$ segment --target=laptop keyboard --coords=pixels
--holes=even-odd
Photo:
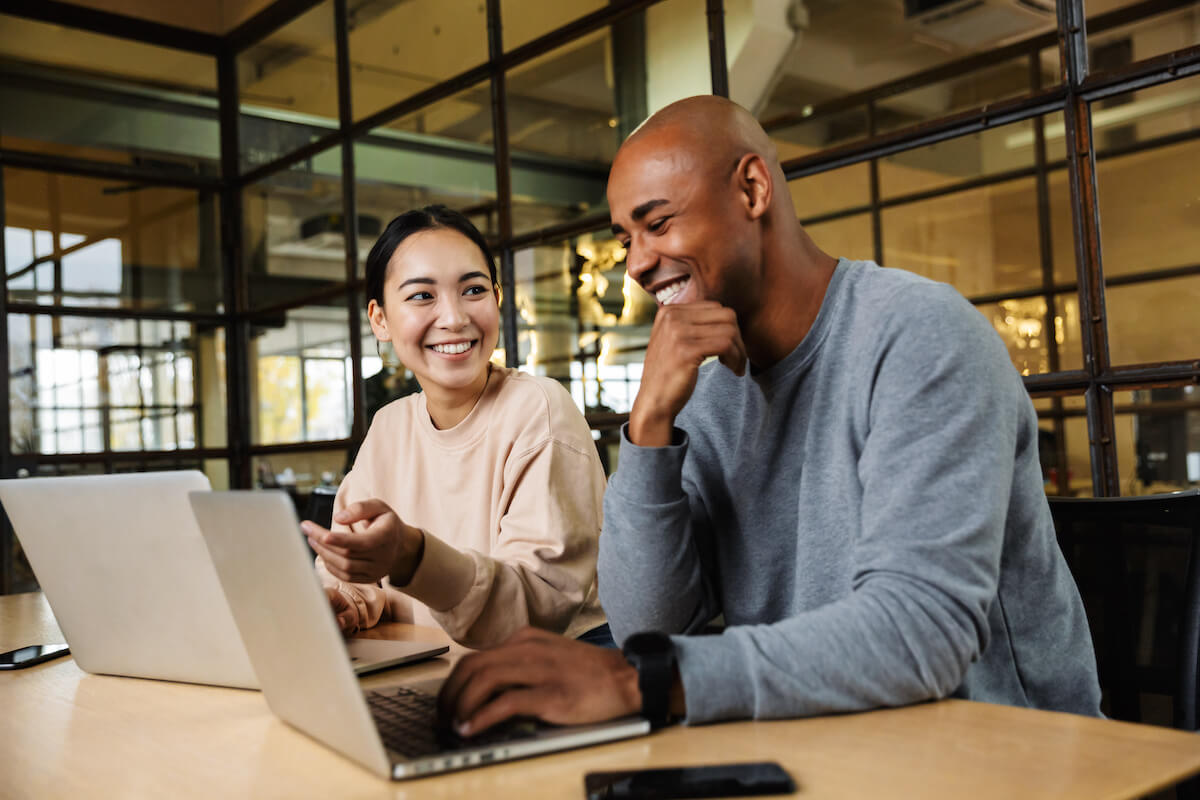
[[[451,751],[475,748],[532,737],[544,726],[533,721],[517,720],[499,725],[481,734],[468,738],[460,737],[452,731],[437,725],[436,696],[404,687],[393,687],[385,690],[374,690],[366,692],[368,703],[385,747],[409,758],[413,758]]]

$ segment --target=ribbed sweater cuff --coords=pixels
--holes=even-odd
[[[618,458],[618,467],[610,482],[610,488],[627,501],[638,504],[657,505],[675,502],[684,497],[682,486],[682,469],[688,446],[687,433],[680,429],[674,429],[672,444],[664,447],[641,447],[631,442],[628,437],[628,423],[622,426]]]
[[[736,641],[724,635],[707,636],[672,636],[680,675],[684,688],[687,711],[685,721],[688,725],[731,719],[746,719],[754,716],[755,706],[753,683],[741,649]]]

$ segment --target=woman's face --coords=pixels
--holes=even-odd
[[[447,390],[473,389],[486,373],[487,364],[498,341],[499,323],[498,299],[482,252],[468,237],[450,229],[431,229],[408,236],[396,249],[389,261],[383,287],[383,306],[371,299],[367,311],[374,334],[381,341],[390,341],[402,363],[413,372],[427,391],[431,384]]]

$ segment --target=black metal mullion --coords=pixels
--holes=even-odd
[[[512,240],[512,218],[511,159],[508,136],[507,113],[506,72],[500,58],[503,51],[502,25],[500,0],[487,0],[487,15],[491,103],[498,217],[497,224],[499,239],[504,243]],[[515,267],[512,247],[503,243],[500,250],[500,279],[503,302],[501,312],[504,337],[506,366],[516,368],[519,364],[515,280]]]
[[[1046,309],[1043,321],[1044,339],[1047,343],[1049,372],[1056,373],[1062,369],[1057,339],[1056,310],[1056,296],[1053,289],[1055,279],[1053,259],[1052,226],[1051,221],[1044,117],[1039,115],[1032,120],[1034,136],[1035,183],[1039,256]],[[1061,395],[1051,398],[1053,416],[1056,475],[1056,491],[1061,497],[1069,494],[1068,458],[1066,440],[1066,427],[1062,417],[1063,401]],[[1037,91],[1042,88],[1040,53],[1034,52],[1029,55],[1030,90]]]
[[[60,245],[61,231],[61,211],[59,185],[57,176],[47,175],[47,208],[51,238],[51,257],[52,273],[51,286],[49,292],[54,299],[55,305],[61,305],[63,297],[62,264]],[[35,292],[38,288],[37,277],[35,270],[34,279]],[[57,432],[57,417],[55,425]]]
[[[1104,301],[1103,274],[1100,249],[1100,223],[1096,192],[1095,157],[1089,104],[1078,92],[1087,75],[1088,57],[1082,0],[1062,0],[1058,4],[1058,22],[1064,86],[1066,90],[1064,117],[1067,155],[1081,320],[1084,369],[1092,378],[1086,392],[1093,491],[1096,496],[1119,496],[1120,486],[1116,454],[1115,427],[1111,390],[1098,379],[1110,368]]]
[[[54,317],[70,316],[75,317],[99,317],[109,319],[140,319],[185,321],[200,324],[218,324],[224,321],[224,316],[215,313],[160,310],[144,310],[140,309],[50,305],[8,301],[8,313],[38,315]]]
[[[89,453],[45,453],[29,454],[27,463],[35,470],[40,465],[104,464],[106,472],[112,472],[116,463],[136,461],[145,464],[166,461],[194,460],[199,461],[224,457],[228,453],[222,448],[203,448],[183,451],[176,450],[112,451]]]
[[[345,269],[347,317],[351,369],[349,378],[351,383],[350,438],[355,442],[361,442],[366,432],[366,418],[364,380],[362,370],[361,302],[357,290],[358,250],[358,218],[356,184],[356,165],[353,140],[347,135],[342,142],[342,174]],[[350,56],[347,0],[335,0],[334,4],[337,65],[339,127],[344,134],[353,124],[352,96],[352,70]]]
[[[1114,368],[1102,376],[1107,385],[1130,387],[1137,385],[1190,382],[1200,386],[1200,359],[1194,360],[1133,365]]]
[[[611,25],[629,15],[655,4],[662,0],[612,0],[608,5],[553,30],[502,55],[500,67],[507,70],[538,57],[587,34]]]
[[[2,13],[158,46],[215,56],[221,48],[221,36],[207,33],[169,24],[156,22],[133,16],[90,8],[59,0],[5,0],[0,7]]]
[[[137,184],[185,188],[197,190],[217,190],[221,185],[221,180],[212,177],[183,173],[175,174],[117,163],[95,161],[65,156],[8,149],[0,149],[0,166],[103,179],[115,179]]]
[[[340,281],[332,282],[326,286],[304,294],[273,304],[240,311],[238,316],[252,321],[278,315],[279,313],[309,305],[313,305],[344,294],[349,290],[356,290],[361,287],[362,281],[357,279],[348,283]]]
[[[1134,63],[1117,71],[1105,72],[1087,76],[1079,88],[1080,96],[1091,102],[1127,92],[1146,88],[1187,77],[1200,74],[1200,44]]]
[[[878,163],[878,158],[872,158],[868,161],[869,181],[869,199],[874,261],[878,264],[883,264],[884,256],[882,223],[881,214],[880,179]],[[866,105],[868,129],[868,134],[871,138],[875,137],[877,131],[876,104],[872,101]]]
[[[707,26],[712,94],[729,98],[729,88],[724,20],[724,0],[706,0]]]
[[[273,0],[262,10],[227,33],[223,40],[224,50],[231,52],[235,55],[286,25],[308,11],[320,4],[324,0]]]
[[[351,443],[350,439],[336,439],[334,440],[327,440],[300,442],[280,444],[268,444],[252,445],[248,448],[248,452],[251,457],[260,457],[278,454],[299,453],[306,453],[333,450],[346,450]]]
[[[8,288],[6,283],[0,290],[0,381],[4,381],[0,388],[0,480],[14,477],[10,470],[12,444],[11,425],[11,380],[8,333],[8,309],[7,304]],[[14,534],[6,514],[0,507],[0,595],[11,593],[14,581],[14,572],[12,555]],[[6,229],[6,211],[4,170],[0,168],[0,230]],[[0,265],[7,265],[7,255],[4,237],[0,236]]]
[[[1035,116],[1059,110],[1062,105],[1065,90],[1061,87],[1052,87],[1025,97],[993,104],[904,128],[870,139],[854,142],[790,160],[782,164],[786,176],[789,180],[937,143],[954,138],[1025,120]]]
[[[582,217],[566,222],[556,224],[514,236],[506,241],[499,242],[499,246],[517,250],[529,247],[556,243],[580,235],[609,229],[612,223],[610,215],[606,212]]]
[[[225,49],[218,58],[218,86],[220,102],[220,129],[222,186],[221,195],[221,250],[222,256],[226,370],[227,440],[230,488],[251,488],[252,473],[247,452],[250,434],[249,347],[249,324],[240,314],[246,307],[245,271],[241,262],[243,248],[242,191],[237,179],[240,156],[238,122],[239,106],[236,55],[232,49]]]

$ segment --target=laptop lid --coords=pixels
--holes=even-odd
[[[238,687],[254,688],[258,685],[188,502],[189,491],[208,491],[210,484],[199,470],[85,476],[33,478],[0,481],[0,499],[79,667],[87,672]]]
[[[390,776],[390,762],[351,666],[341,635],[298,528],[298,522],[291,500],[281,491],[192,492],[189,499],[231,609],[271,710],[286,722],[381,775]],[[412,660],[430,657],[448,651],[446,644],[416,642],[388,642],[394,646],[412,646]]]

